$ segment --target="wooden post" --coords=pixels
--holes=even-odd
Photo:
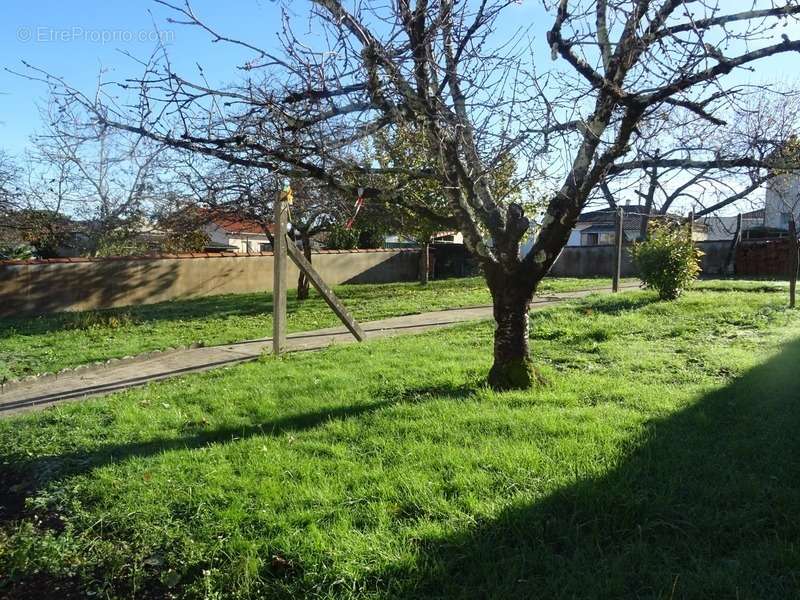
[[[695,212],[693,208],[689,214],[687,222],[689,239],[691,241],[693,241],[693,237],[695,218]]]
[[[619,286],[621,274],[622,255],[624,239],[624,213],[622,207],[618,207],[615,213],[615,240],[616,248],[614,256],[614,262],[612,278],[612,291],[615,293],[619,291]]]
[[[329,306],[358,341],[362,341],[366,338],[366,334],[355,319],[349,313],[330,288],[303,255],[294,243],[284,237],[284,246],[288,252],[289,256],[299,269],[304,272],[311,283],[324,299]]]
[[[735,270],[734,263],[737,249],[741,242],[743,229],[743,216],[741,212],[737,216],[736,230],[727,255],[725,263],[722,270],[722,274],[734,274]]]
[[[790,250],[789,271],[790,297],[789,308],[795,308],[796,304],[796,291],[798,275],[798,269],[800,261],[800,256],[798,240],[798,235],[795,217],[792,213],[789,220],[789,246]]]
[[[286,188],[277,192],[274,204],[274,217],[273,248],[274,259],[273,264],[274,273],[273,284],[273,353],[278,356],[284,349],[286,345],[287,276],[287,206],[289,189],[287,184]]]
[[[426,285],[429,281],[430,259],[430,243],[427,241],[421,244],[420,253],[420,258],[418,266],[419,271],[418,276],[419,283]]]

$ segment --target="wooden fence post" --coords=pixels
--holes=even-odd
[[[743,224],[743,216],[741,212],[737,216],[736,230],[724,264],[722,268],[722,274],[735,274],[735,264],[734,266],[736,252],[742,240]]]
[[[311,283],[324,299],[328,305],[347,328],[358,341],[364,341],[366,338],[366,334],[361,327],[335,295],[333,291],[305,258],[303,254],[296,246],[293,242],[287,239],[285,247],[288,252],[288,255],[299,269],[304,272]]]
[[[615,213],[615,229],[616,233],[615,240],[616,248],[615,248],[613,272],[612,277],[612,291],[615,293],[619,291],[619,286],[621,274],[622,255],[624,239],[624,212],[622,207],[618,207]]]
[[[799,248],[797,226],[794,214],[792,214],[789,220],[789,225],[788,229],[789,237],[789,248],[790,252],[789,269],[790,298],[789,307],[794,309],[796,305],[796,291],[798,275],[798,269],[800,261],[800,250]]]
[[[279,356],[286,346],[287,277],[287,243],[286,239],[287,227],[287,207],[289,190],[288,185],[277,192],[274,203],[274,216],[273,251],[274,258],[273,265],[274,274],[273,281],[273,353]]]

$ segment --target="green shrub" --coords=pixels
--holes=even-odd
[[[136,324],[136,319],[131,313],[127,312],[101,311],[84,311],[86,312],[69,313],[64,325],[66,329],[80,330],[101,329],[118,329]]]
[[[0,246],[0,260],[22,260],[35,258],[35,249],[31,246],[27,244],[19,244],[17,245],[12,245]]]
[[[644,241],[635,243],[630,251],[641,278],[647,288],[656,290],[662,300],[672,300],[677,298],[697,277],[700,272],[700,258],[703,254],[693,244],[685,227],[667,223],[651,223],[648,238]]]

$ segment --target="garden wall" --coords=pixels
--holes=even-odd
[[[596,246],[565,247],[550,271],[550,275],[568,277],[611,276],[613,269],[616,247],[612,245],[600,245]],[[704,254],[701,262],[702,274],[707,275],[719,275],[725,273],[726,262],[731,245],[731,241],[700,241],[694,243]],[[629,247],[623,247],[622,277],[632,277],[638,275],[629,254]]]
[[[789,270],[789,242],[787,238],[780,239],[758,240],[742,242],[737,249],[736,258],[736,274],[744,276],[769,276],[787,278]]]
[[[222,253],[195,254],[99,259],[78,258],[22,261],[0,261],[0,317],[115,307],[222,294],[271,291],[273,282],[273,257],[271,253],[244,254]],[[313,254],[312,262],[315,268],[329,284],[354,283],[382,283],[417,279],[419,257],[417,250],[358,250],[354,251],[321,251]],[[288,272],[290,288],[295,284],[299,272],[290,261]]]

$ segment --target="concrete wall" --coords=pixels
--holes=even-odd
[[[273,257],[270,252],[247,255],[201,253],[197,254],[154,257],[131,257],[107,259],[56,259],[37,261],[0,261],[0,317],[93,309],[152,303],[170,300],[221,294],[271,291],[273,279]],[[416,279],[419,259],[416,250],[362,250],[358,251],[322,251],[313,254],[312,262],[315,268],[329,284],[354,283],[381,283]],[[299,272],[290,261],[288,272],[290,288],[295,285]]]
[[[614,263],[614,255],[617,248],[613,245],[565,247],[550,271],[551,275],[568,277],[611,276]],[[702,273],[706,275],[718,275],[724,273],[725,263],[730,246],[730,241],[700,241],[695,244],[704,254],[701,263]],[[637,273],[629,254],[629,245],[623,248],[622,277],[636,277]]]

